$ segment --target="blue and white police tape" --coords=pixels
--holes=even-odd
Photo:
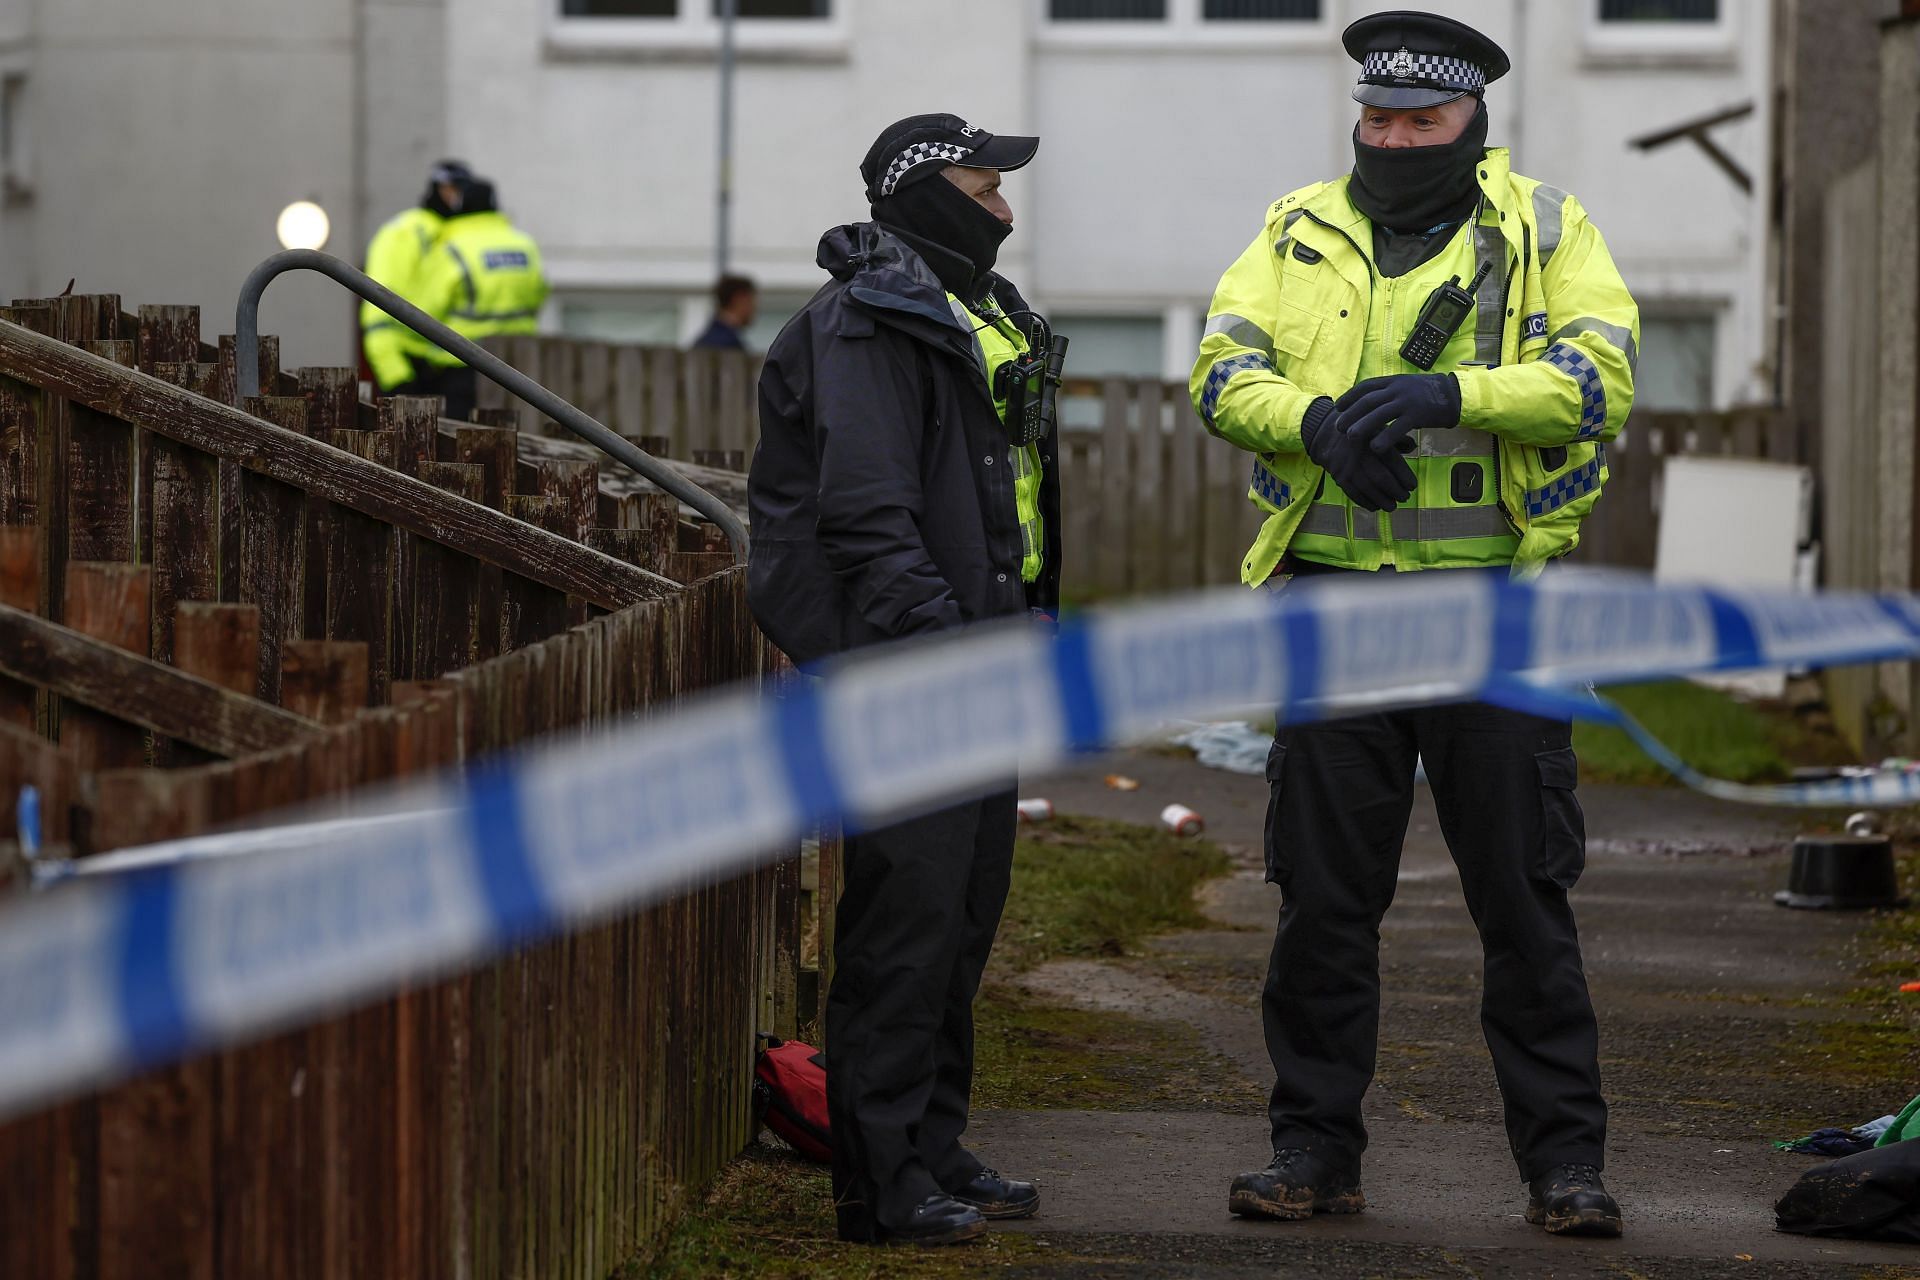
[[[124,874],[73,879],[0,910],[0,1112],[13,1111],[124,1073],[379,996],[520,942],[640,905],[776,857],[816,823],[873,824],[1056,766],[1073,753],[1139,738],[1169,720],[1277,707],[1282,720],[1483,697],[1555,712],[1596,708],[1582,686],[1762,666],[1818,666],[1920,655],[1920,599],[1655,587],[1639,579],[1586,575],[1523,585],[1480,574],[1433,574],[1386,583],[1318,582],[1274,594],[1227,590],[1102,611],[1049,635],[1023,624],[859,655],[775,699],[742,690],[704,697],[592,739],[572,738],[405,789],[370,819],[220,837],[193,860],[130,852]],[[1909,778],[1768,789],[1763,798],[1851,805],[1916,799]]]

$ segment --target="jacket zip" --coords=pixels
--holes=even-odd
[[[1523,222],[1523,250],[1518,259],[1511,265],[1503,288],[1502,309],[1503,334],[1502,339],[1504,345],[1504,329],[1505,313],[1509,310],[1514,279],[1531,255],[1530,230]],[[1493,475],[1497,506],[1516,534],[1521,534],[1520,525],[1506,505],[1502,491],[1501,476],[1500,451],[1497,442],[1493,454]]]

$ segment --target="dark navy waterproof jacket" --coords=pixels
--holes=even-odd
[[[1044,478],[1039,502],[1045,528],[1044,568],[1038,582],[1024,585],[1009,436],[997,416],[968,324],[956,317],[943,287],[919,255],[885,229],[867,222],[837,227],[822,237],[817,260],[833,277],[783,329],[768,352],[759,385],[760,441],[749,473],[748,496],[752,535],[748,601],[765,635],[797,662],[806,664],[848,649],[1036,609],[1057,610],[1060,557],[1057,449],[1052,433],[1039,442]],[[994,276],[992,294],[1009,313],[1026,307],[1012,286]]]

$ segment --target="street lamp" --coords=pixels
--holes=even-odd
[[[309,200],[300,200],[289,204],[279,214],[276,223],[276,235],[284,248],[318,250],[326,244],[330,235],[330,219],[325,210],[316,202]]]

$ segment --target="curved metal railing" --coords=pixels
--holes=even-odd
[[[236,386],[240,397],[259,396],[258,323],[259,302],[268,284],[290,270],[312,270],[325,275],[458,358],[481,374],[547,415],[724,529],[736,562],[746,562],[749,538],[745,526],[724,502],[500,359],[339,258],[313,250],[287,250],[269,257],[250,272],[243,285],[236,313]]]

